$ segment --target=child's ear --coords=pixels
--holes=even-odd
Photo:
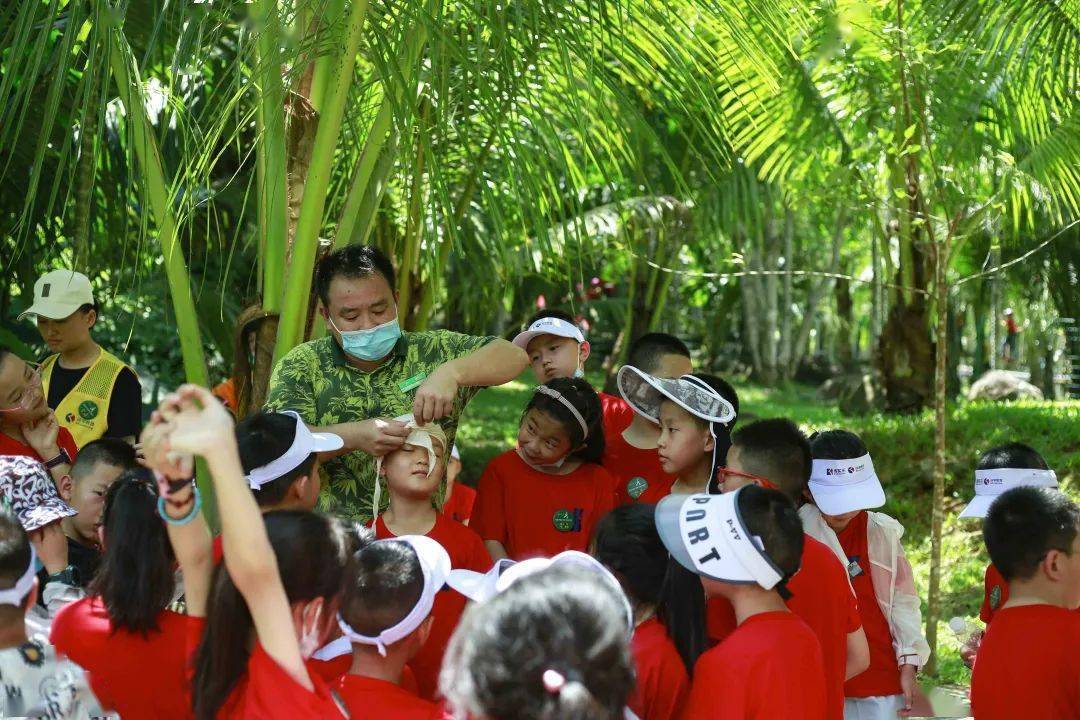
[[[61,499],[70,504],[73,496],[73,481],[70,475],[63,475],[60,480],[57,487],[58,493]]]
[[[1042,562],[1042,568],[1048,578],[1055,582],[1062,581],[1064,573],[1063,560],[1065,554],[1060,551],[1055,549],[1050,549]]]
[[[429,615],[416,631],[419,642],[419,647],[425,645],[430,635],[434,622],[434,618]]]
[[[716,440],[711,433],[707,434],[704,448],[705,452],[712,452],[715,446]]]
[[[580,361],[582,365],[586,362],[590,355],[591,351],[591,346],[589,341],[585,341],[580,344],[579,349],[579,355]]]

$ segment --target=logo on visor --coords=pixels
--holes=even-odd
[[[553,526],[560,532],[579,532],[582,530],[583,508],[575,508],[571,510],[557,510],[552,517]]]
[[[50,294],[51,288],[51,283],[45,283],[42,288],[41,295],[42,298],[48,298]]]
[[[633,499],[637,499],[646,491],[650,484],[642,477],[634,477],[627,482],[626,487],[627,494]]]

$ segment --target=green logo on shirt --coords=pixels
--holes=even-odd
[[[573,529],[574,521],[573,513],[567,510],[558,510],[554,513],[552,521],[555,529],[561,532],[569,532]]]
[[[85,400],[78,407],[79,416],[86,421],[90,421],[97,417],[99,410],[98,405],[94,402],[90,400]]]
[[[648,482],[642,477],[634,477],[627,482],[626,489],[629,496],[633,499],[637,499],[646,491],[649,486]]]

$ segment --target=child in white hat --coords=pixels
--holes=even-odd
[[[895,519],[883,513],[868,511],[885,504],[885,495],[866,446],[858,436],[845,430],[829,430],[810,437],[813,461],[808,493],[813,501],[802,506],[799,512],[806,533],[831,548],[847,569],[857,600],[870,651],[870,667],[845,683],[845,720],[875,720],[896,717],[899,710],[910,710],[917,688],[916,673],[929,657],[929,647],[922,633],[920,605],[911,567],[900,544],[904,529]]]

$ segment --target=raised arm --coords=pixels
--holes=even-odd
[[[528,364],[528,356],[524,350],[503,339],[494,339],[472,352],[442,364],[431,373],[417,390],[413,410],[417,423],[422,425],[451,414],[459,387],[486,387],[500,385],[516,378]]]
[[[289,604],[261,513],[245,480],[238,454],[233,425],[228,413],[207,389],[186,384],[177,391],[176,400],[180,411],[170,423],[169,446],[171,450],[199,455],[205,458],[211,471],[218,509],[221,517],[225,567],[249,608],[259,641],[267,653],[304,688],[311,690],[313,686],[306,670],[294,628]]]

